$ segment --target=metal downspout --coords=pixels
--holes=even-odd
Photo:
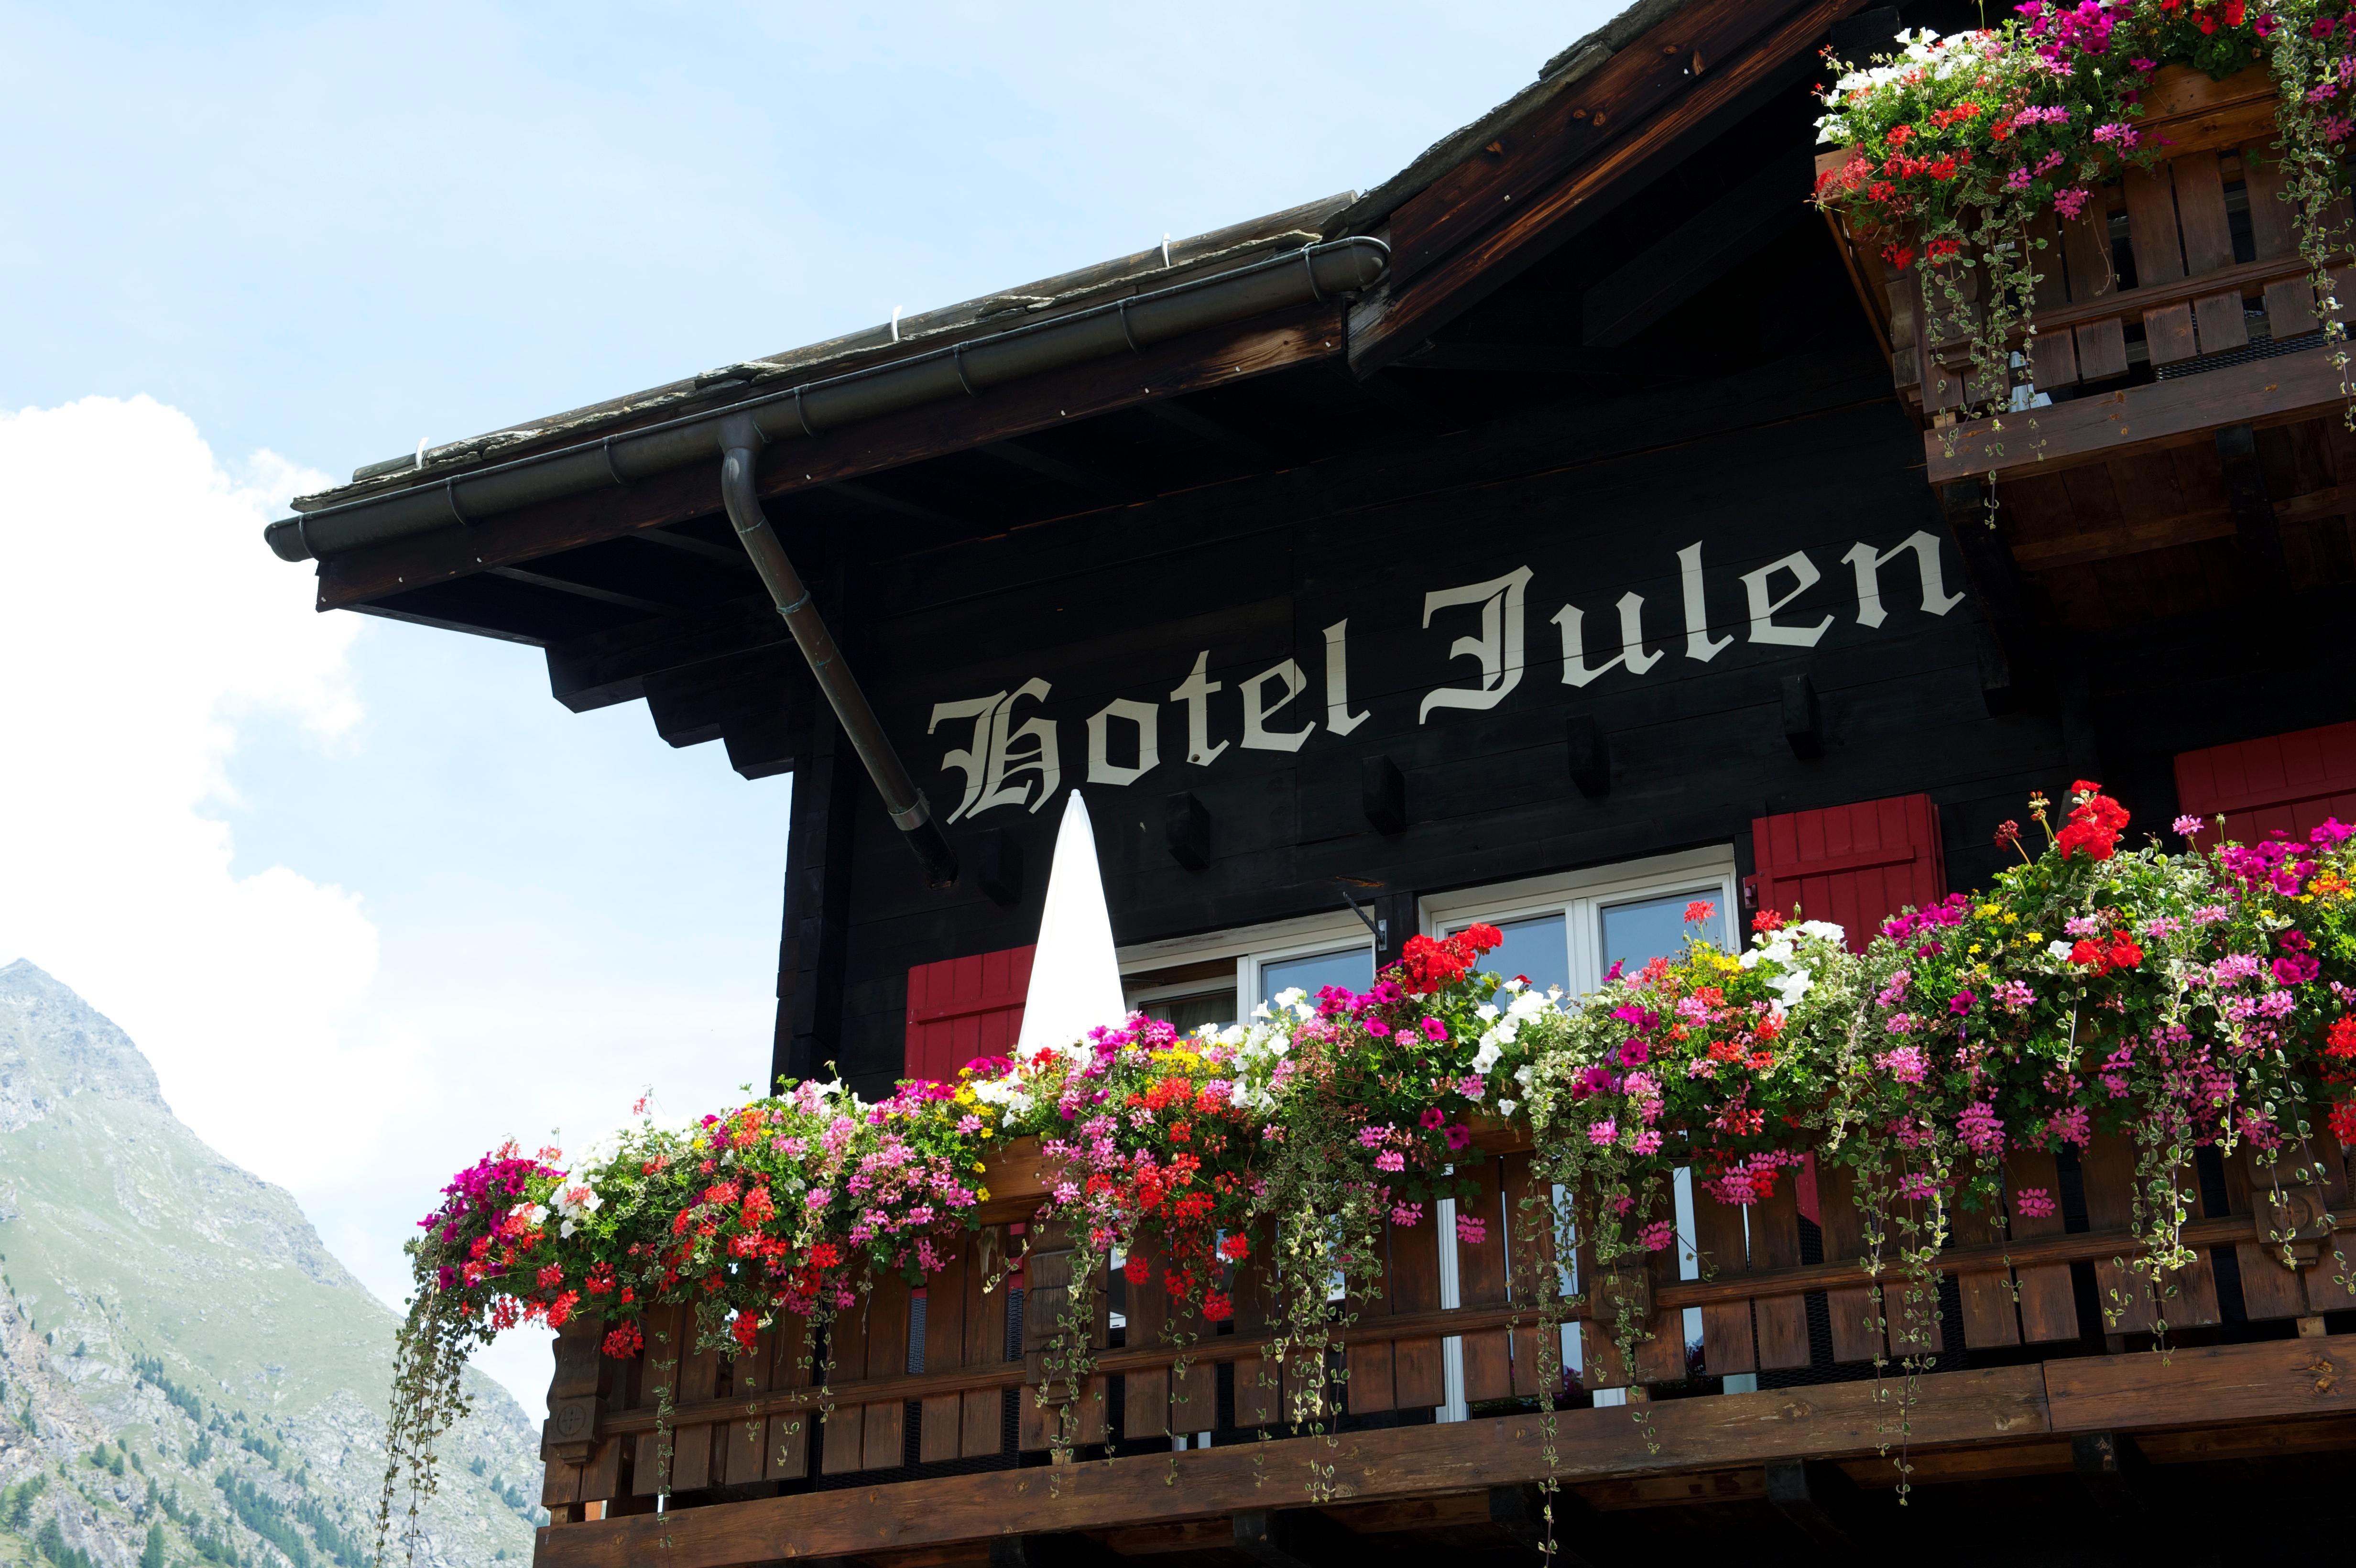
[[[892,819],[923,865],[926,885],[939,889],[954,883],[958,869],[955,853],[887,737],[766,517],[755,485],[755,458],[764,439],[752,419],[745,415],[723,423],[721,487],[727,515],[844,731],[881,794]]]

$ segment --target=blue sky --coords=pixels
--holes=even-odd
[[[738,780],[716,747],[670,751],[637,706],[576,718],[552,702],[536,650],[308,610],[306,574],[268,557],[257,531],[288,495],[369,462],[814,340],[1375,182],[1511,92],[1612,8],[1599,4],[1441,6],[1288,5],[0,5],[0,134],[21,151],[0,190],[0,656],[13,672],[0,723],[41,743],[0,787],[0,816],[43,831],[0,898],[0,955],[41,963],[125,1025],[155,1061],[176,1109],[227,1155],[295,1190],[338,1253],[389,1299],[404,1286],[399,1243],[451,1169],[504,1135],[594,1134],[649,1083],[672,1111],[701,1109],[766,1071],[789,782]],[[487,1362],[537,1409],[545,1352],[522,1343]]]

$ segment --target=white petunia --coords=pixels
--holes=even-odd
[[[2056,939],[2048,944],[2047,951],[2050,955],[2065,961],[2070,960],[2074,950],[2072,944],[2067,941]]]

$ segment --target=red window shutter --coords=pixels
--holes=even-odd
[[[912,1080],[947,1082],[972,1060],[1008,1053],[1018,1042],[1035,947],[1026,946],[917,965],[910,969],[907,991],[905,1076]]]
[[[1753,819],[1752,827],[1756,873],[1746,887],[1752,907],[1789,914],[1796,904],[1803,917],[1842,924],[1853,947],[1860,951],[1882,922],[1907,906],[1923,907],[1945,896],[1946,888],[1937,807],[1926,795],[1912,795]]]
[[[2356,823],[2356,722],[2347,722],[2189,752],[2174,759],[2179,811],[2209,818],[2225,816],[2225,837],[2246,844],[2261,840],[2276,830],[2303,838],[2328,818]],[[2203,842],[2214,844],[2214,829],[2202,836]]]

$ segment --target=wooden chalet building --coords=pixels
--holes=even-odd
[[[2109,293],[2051,304],[2071,363],[2047,365],[2042,453],[1991,478],[1973,432],[1950,454],[1903,306],[1808,207],[1819,48],[1862,56],[1902,20],[1848,0],[1644,0],[1387,183],[863,332],[364,469],[269,531],[282,557],[317,560],[318,604],[543,646],[554,698],[578,711],[640,699],[670,745],[718,743],[747,779],[794,773],[773,1072],[840,1072],[866,1093],[1012,1040],[1065,792],[1088,799],[1131,999],[1183,1026],[1231,1019],[1284,985],[1368,977],[1410,935],[1487,919],[1506,932],[1508,967],[1576,988],[1671,940],[1687,900],[1805,910],[1857,928],[1995,872],[1994,830],[2033,792],[2098,777],[2151,828],[2190,810],[2261,828],[2356,813],[2356,685],[2315,677],[2356,625],[2356,492],[2340,391],[2272,208],[2230,144],[2179,159],[2174,229],[2114,187]],[[1718,1274],[1659,1279],[1655,1340],[1627,1386],[1563,1392],[1557,1539],[1567,1562],[1706,1545],[1762,1553],[2196,1562],[2231,1550],[2344,1551],[2356,1399],[2356,1302],[2267,1254],[2242,1168],[2211,1160],[2174,1352],[2096,1309],[2127,1232],[2129,1169],[2120,1149],[2046,1164],[2063,1211],[2002,1247],[1965,1232],[1950,1259],[1941,1356],[1912,1418],[1912,1498],[1901,1515],[1855,1314],[1856,1208],[1827,1190],[1691,1216]],[[1544,1438],[1500,1253],[1424,1228],[1394,1234],[1388,1292],[1350,1333],[1352,1412],[1336,1439],[1289,1435],[1237,1367],[1259,1343],[1247,1311],[1173,1381],[1159,1289],[1115,1296],[1091,1446],[1058,1466],[1021,1390],[1041,1327],[1017,1288],[982,1295],[978,1253],[918,1293],[883,1292],[838,1336],[832,1416],[806,1421],[791,1370],[687,1359],[669,1475],[654,1436],[657,1377],[563,1340],[552,1401],[541,1568],[713,1568],[812,1557],[890,1568],[992,1563],[1289,1568],[1435,1551],[1528,1553]],[[992,1221],[1019,1224],[1038,1198],[1036,1171],[995,1172]],[[1318,1444],[1332,1496],[1315,1508],[1294,1479]],[[872,726],[822,693],[813,664],[872,704]],[[1905,26],[1972,26],[1972,8],[1922,4]],[[1483,1156],[1492,1192],[1515,1174],[1508,1148]]]

